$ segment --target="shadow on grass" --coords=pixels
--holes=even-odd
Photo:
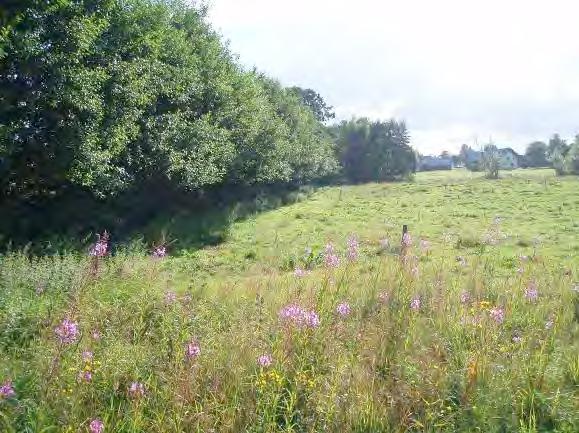
[[[226,240],[232,223],[265,211],[302,201],[315,191],[315,186],[292,187],[272,185],[258,188],[232,188],[210,191],[203,194],[196,193],[170,192],[157,187],[144,188],[137,193],[128,193],[108,201],[100,201],[81,193],[69,194],[64,198],[24,203],[2,203],[2,213],[0,217],[0,252],[24,250],[31,255],[49,255],[70,252],[86,253],[98,234],[106,230],[111,234],[111,251],[129,247],[134,250],[149,251],[156,245],[169,244],[170,253],[218,245]]]

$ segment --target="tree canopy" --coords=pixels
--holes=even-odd
[[[294,93],[260,74],[242,69],[205,19],[205,10],[180,1],[131,0],[37,1],[10,3],[2,17],[2,57],[0,66],[0,186],[3,194],[24,197],[59,194],[71,188],[82,188],[99,197],[111,196],[147,181],[160,181],[177,188],[192,190],[225,183],[255,183],[300,182],[331,173],[336,166],[331,143],[315,116]]]
[[[346,179],[355,182],[375,181],[399,179],[407,176],[416,171],[416,156],[409,144],[409,136],[405,123],[391,120],[385,122],[377,121],[371,121],[365,118],[361,118],[343,122],[333,128],[333,133],[336,139],[338,157],[342,165]]]

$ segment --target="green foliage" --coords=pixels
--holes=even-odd
[[[549,162],[547,158],[548,147],[544,142],[540,141],[536,141],[528,144],[525,154],[525,162],[528,167],[545,167],[549,166]]]
[[[326,103],[320,94],[311,89],[305,89],[298,87],[291,87],[289,90],[299,97],[302,104],[306,106],[311,110],[318,121],[323,123],[336,117],[332,107]]]
[[[498,179],[499,175],[499,171],[500,163],[498,151],[497,147],[492,144],[488,144],[484,149],[481,162],[487,178],[490,179]]]
[[[5,10],[1,35],[3,56],[0,65],[0,186],[2,195],[20,199],[66,194],[72,189],[83,189],[98,197],[109,197],[154,181],[175,189],[198,190],[228,183],[252,184],[307,181],[332,172],[336,166],[330,142],[312,113],[290,92],[262,76],[241,70],[217,35],[206,22],[204,8],[191,6],[182,1],[128,0],[73,1],[63,0],[56,2],[20,2]]]
[[[376,432],[577,432],[579,427],[577,386],[579,382],[579,295],[576,291],[579,240],[569,224],[576,212],[576,179],[553,177],[552,170],[517,171],[495,183],[461,169],[450,172],[417,173],[415,183],[351,185],[318,190],[310,199],[235,222],[221,247],[189,250],[177,257],[174,250],[185,245],[171,245],[169,257],[161,261],[146,257],[141,249],[123,250],[101,261],[98,274],[91,273],[90,258],[74,254],[33,259],[18,253],[0,256],[0,324],[0,384],[11,379],[16,396],[0,400],[0,428],[1,432],[88,431],[88,423],[96,417],[104,421],[106,433],[143,432]],[[283,324],[278,317],[281,307],[295,302],[317,311],[321,320],[316,329],[297,329]],[[402,223],[408,223],[415,243],[407,252],[417,258],[418,276],[400,259],[398,245]],[[66,317],[77,322],[81,333],[77,344],[59,345],[53,329]],[[343,260],[338,269],[325,269],[318,257],[330,240]],[[354,233],[361,243],[356,261],[346,259],[347,238]],[[291,270],[281,271],[288,260],[313,272],[298,279]],[[202,351],[193,361],[185,359],[185,345],[194,339]],[[134,399],[127,390],[133,381],[144,383],[146,393]],[[543,233],[543,242],[532,247],[516,245],[520,238],[530,239]],[[486,239],[490,227],[498,240],[479,251],[479,239]],[[352,314],[340,318],[335,309],[340,302],[349,302]],[[529,283],[536,284],[539,298],[533,302],[524,296]],[[272,355],[272,365],[261,368],[256,361],[263,353]],[[504,323],[492,320],[491,308],[504,308]],[[421,309],[413,312],[408,305],[420,295]],[[91,381],[79,380],[80,372],[91,371]],[[420,238],[430,240],[428,253],[420,247]],[[82,360],[85,349],[94,353],[91,361]],[[378,241],[390,238],[390,247]],[[491,224],[496,213],[503,218]],[[175,299],[165,295],[175,290]]]
[[[409,144],[409,138],[405,123],[392,120],[385,122],[378,121],[372,122],[365,118],[361,118],[342,122],[341,124],[332,128],[332,132],[336,139],[338,154],[346,179],[355,182],[380,181],[405,178],[416,170],[416,156]]]

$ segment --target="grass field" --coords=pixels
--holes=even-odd
[[[372,184],[304,190],[283,206],[251,215],[236,209],[200,220],[185,212],[166,222],[152,221],[147,233],[167,233],[169,257],[154,259],[140,246],[117,248],[115,255],[96,259],[80,254],[31,259],[17,252],[0,257],[0,420],[1,432],[99,432],[143,432],[440,432],[579,432],[579,180],[575,177],[555,178],[551,170],[525,170],[503,173],[499,181],[484,180],[480,175],[459,171],[418,174],[412,183]],[[401,225],[408,224],[413,244],[401,245]],[[212,242],[197,242],[200,232]]]

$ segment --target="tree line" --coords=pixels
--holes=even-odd
[[[66,198],[73,204],[79,195],[104,202],[135,194],[156,204],[176,190],[198,197],[216,190],[265,185],[295,185],[327,179],[355,181],[404,177],[414,170],[414,158],[405,124],[394,120],[381,123],[357,118],[329,128],[324,124],[335,115],[319,94],[311,89],[286,88],[258,71],[244,69],[208,22],[206,8],[183,0],[7,0],[0,11],[0,200],[5,209],[10,204],[33,206],[36,211]]]

